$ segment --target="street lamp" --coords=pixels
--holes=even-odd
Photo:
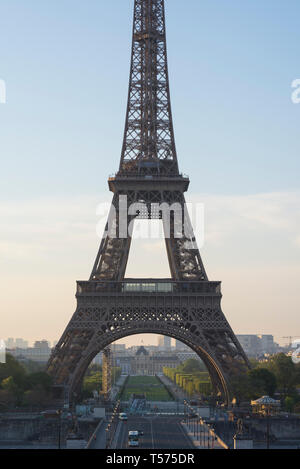
[[[61,449],[61,418],[62,410],[61,409],[57,410],[57,412],[59,421],[58,430],[58,449]]]
[[[207,439],[208,445],[208,449],[210,449],[210,424],[207,424],[208,434]]]
[[[109,447],[109,443],[108,436],[109,428],[107,427],[105,431],[106,433],[105,432],[106,440],[106,446],[105,444],[107,450]]]
[[[200,422],[200,429],[199,436],[200,446],[202,446],[202,439],[203,431],[202,422]]]
[[[270,449],[270,414],[271,416],[270,408],[267,408],[266,412],[267,424],[267,432],[266,436],[267,444],[267,449]]]

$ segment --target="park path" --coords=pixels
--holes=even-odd
[[[159,377],[165,386],[166,386],[177,401],[181,401],[183,402],[186,398],[186,394],[184,390],[183,390],[178,386],[171,380],[167,377],[163,375]]]

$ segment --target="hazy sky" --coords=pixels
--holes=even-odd
[[[173,112],[180,169],[192,177],[188,200],[205,203],[205,243],[201,251],[210,280],[223,281],[223,309],[236,333],[272,333],[277,337],[300,334],[299,306],[300,302],[300,190],[299,183],[300,161],[300,106],[291,102],[291,82],[299,77],[300,0],[166,0],[169,62]],[[75,309],[75,280],[88,278],[98,247],[96,206],[101,202],[110,200],[106,178],[118,169],[126,106],[130,52],[133,0],[50,0],[2,0],[0,7],[0,80],[6,80],[7,104],[0,104],[0,231],[1,321],[0,338],[21,337],[28,339],[58,339]],[[162,242],[134,242],[127,273],[131,276],[164,276],[169,274]]]

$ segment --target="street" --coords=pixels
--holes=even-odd
[[[116,449],[124,449],[128,448],[128,432],[137,430],[143,432],[144,434],[140,439],[140,448],[153,449],[188,449],[195,448],[180,424],[181,417],[170,417],[150,416],[145,417],[129,416],[128,421],[126,422],[120,422],[119,425],[116,436]]]

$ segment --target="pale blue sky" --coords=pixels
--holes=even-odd
[[[300,76],[299,54],[300,34],[300,0],[166,0],[168,48],[173,113],[180,169],[191,176],[190,196],[207,204],[206,241],[202,253],[210,279],[223,280],[225,313],[237,333],[264,332],[280,336],[300,332],[299,315],[300,216],[299,201],[300,106],[291,103],[291,82]],[[1,311],[3,337],[19,335],[28,339],[41,338],[57,339],[73,312],[75,280],[88,278],[99,243],[95,233],[97,203],[110,197],[107,187],[107,176],[118,169],[125,116],[129,67],[133,0],[2,0],[0,6],[0,79],[6,80],[7,104],[0,104],[0,272],[3,289]],[[129,265],[130,275],[142,275],[137,253]],[[149,272],[156,272],[154,247],[149,252]],[[19,295],[14,294],[17,282]]]
[[[1,197],[9,199],[13,197],[38,197],[42,195],[92,193],[103,190],[108,175],[118,168],[126,105],[133,0],[88,0],[84,2],[73,0],[2,0],[0,8],[0,77],[7,83],[7,104],[0,106],[1,172]],[[292,80],[300,77],[299,56],[300,30],[300,2],[295,0],[166,0],[169,57],[174,120],[181,171],[193,175],[191,190],[231,194],[293,189],[298,187],[300,165],[298,156],[300,148],[299,131],[300,106],[293,105],[290,98]]]

